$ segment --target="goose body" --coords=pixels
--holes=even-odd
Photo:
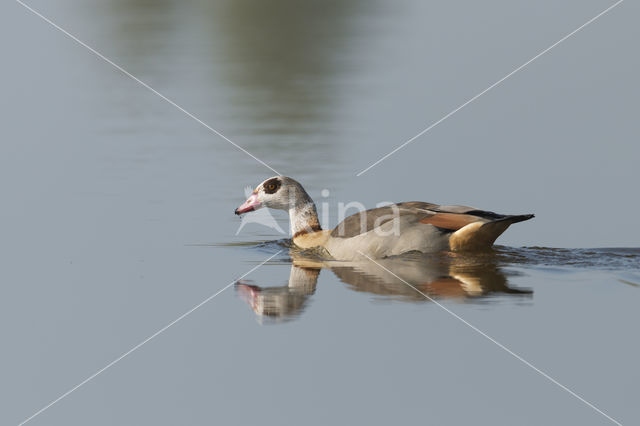
[[[531,219],[535,215],[504,215],[465,206],[444,206],[419,201],[397,203],[360,212],[348,217],[332,230],[322,230],[319,224],[315,205],[301,185],[293,179],[281,175],[265,180],[256,188],[246,202],[236,209],[236,214],[241,214],[263,207],[269,207],[289,211],[293,244],[304,249],[324,249],[335,260],[355,260],[367,256],[371,258],[382,258],[416,251],[425,253],[445,250],[458,251],[487,249],[513,223]]]

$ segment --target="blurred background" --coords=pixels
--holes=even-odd
[[[640,73],[638,3],[626,1],[362,176],[356,174],[614,3],[602,0],[372,1],[128,0],[28,0],[29,5],[280,172],[299,180],[319,203],[360,202],[371,208],[380,202],[418,200],[444,204],[465,204],[502,213],[535,213],[537,218],[510,228],[498,242],[507,246],[576,247],[638,247],[640,238],[638,185]],[[255,186],[274,173],[13,1],[0,4],[2,142],[0,146],[1,334],[3,338],[0,399],[11,402],[0,414],[0,424],[17,423],[276,251],[272,246],[231,247],[227,245],[283,238],[275,230],[251,223],[235,236],[240,221],[232,212],[244,199],[244,186]],[[257,328],[251,311],[230,291],[65,400],[33,420],[33,424],[244,424],[248,423],[325,424],[338,418],[347,423],[385,424],[429,419],[436,424],[467,424],[482,418],[493,424],[577,424],[601,424],[607,420],[467,330],[432,306],[373,301],[324,270],[304,317],[274,328]],[[637,338],[637,271],[570,271],[559,265],[525,269],[497,266],[500,285],[527,298],[494,296],[493,303],[458,301],[455,310],[496,336],[623,420],[638,419]],[[254,277],[260,285],[286,285],[290,267],[285,253]],[[283,229],[288,229],[286,214],[275,214]],[[332,226],[337,224],[338,207],[330,207]]]
[[[628,22],[637,10],[633,3],[607,14],[359,178],[354,175],[609,6],[603,1],[558,2],[491,1],[487,2],[359,1],[218,1],[112,0],[30,2],[54,21],[276,169],[301,181],[317,200],[321,188],[331,190],[330,203],[357,200],[372,208],[379,201],[421,200],[444,204],[466,204],[505,213],[537,213],[536,220],[513,228],[500,239],[504,244],[567,247],[637,246],[640,230],[635,224],[640,199],[634,194],[639,180],[636,107],[640,58],[633,53],[639,30]],[[227,214],[243,198],[242,187],[257,184],[274,173],[128,78],[14,3],[6,8],[4,88],[5,141],[3,145],[3,192],[11,209],[22,209],[25,193],[46,197],[40,181],[25,187],[35,175],[64,172],[65,185],[101,185],[86,174],[93,173],[107,187],[118,177],[145,188],[142,195],[152,199],[155,191],[197,186],[213,202],[201,210],[221,210],[222,228],[235,228]],[[23,163],[14,156],[26,155],[20,147],[37,142],[39,152],[52,151]],[[200,173],[197,177],[168,177],[166,182],[148,185],[149,174]],[[217,235],[197,230],[199,235],[214,241]],[[23,183],[16,191],[8,183],[18,179]]]

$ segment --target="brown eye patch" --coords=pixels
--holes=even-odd
[[[281,185],[281,181],[280,180],[276,178],[272,178],[265,182],[263,186],[265,193],[270,194],[277,192]]]

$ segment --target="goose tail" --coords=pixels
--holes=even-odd
[[[467,225],[452,234],[449,241],[451,249],[455,251],[459,251],[480,250],[490,248],[498,237],[512,224],[532,219],[535,215],[531,214],[525,214],[523,215],[509,215],[487,222],[475,222]]]

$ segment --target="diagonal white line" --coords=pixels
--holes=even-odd
[[[485,94],[548,52],[589,25],[608,12],[623,2],[625,0],[620,0],[615,3],[579,27],[574,30],[515,69],[485,89],[462,104],[408,140],[384,156],[355,175],[358,177],[365,173],[372,168],[429,131],[452,116],[453,115]]]
[[[218,291],[184,313],[177,318],[154,333],[115,359],[93,374],[82,381],[36,412],[32,415],[21,422],[18,426],[24,425],[78,389],[132,353],[186,317],[213,299],[226,290],[239,280],[245,277],[281,253],[284,250],[280,250],[236,279]]]
[[[564,385],[559,382],[548,374],[538,368],[528,361],[499,342],[495,339],[473,325],[457,314],[400,277],[390,270],[359,250],[358,253],[389,273],[399,280],[425,297],[426,299],[435,304],[449,314],[505,351],[553,383],[573,396],[617,425],[622,426],[622,424],[576,393]]]
[[[129,72],[98,51],[79,39],[75,36],[55,23],[33,8],[20,0],[16,0],[16,2],[79,44],[127,76],[164,100],[180,111],[229,143],[278,175],[282,174],[251,153],[244,148],[237,144],[220,132],[212,127],[190,112],[175,102]]]

